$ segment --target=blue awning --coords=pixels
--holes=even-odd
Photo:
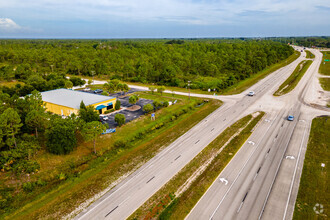
[[[96,110],[98,110],[102,109],[106,107],[105,105],[100,105],[96,107]]]
[[[107,106],[113,105],[113,103],[111,102],[107,104],[109,105]]]

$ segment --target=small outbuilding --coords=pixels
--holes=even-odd
[[[114,108],[116,102],[116,98],[112,97],[94,94],[85,92],[66,89],[61,89],[51,90],[49,91],[41,92],[43,103],[44,101],[47,111],[51,112],[59,115],[68,116],[73,113],[78,114],[79,108],[82,100],[86,106],[93,106],[101,115],[105,111]]]

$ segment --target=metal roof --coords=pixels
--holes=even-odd
[[[113,99],[114,99],[114,97],[106,96],[95,94],[85,92],[66,89],[60,88],[62,89],[51,90],[49,91],[41,92],[42,98],[43,101],[46,102],[64,106],[73,108],[78,109],[80,108],[80,104],[82,100],[86,106]]]

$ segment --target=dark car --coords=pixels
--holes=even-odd
[[[98,94],[96,93],[102,93],[104,91],[101,89],[95,89],[97,90],[94,90],[94,93]]]

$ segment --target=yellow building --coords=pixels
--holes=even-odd
[[[43,102],[44,101],[47,111],[60,115],[68,116],[73,113],[78,114],[78,109],[79,111],[81,101],[83,101],[86,106],[93,106],[101,115],[105,111],[114,108],[116,102],[116,98],[112,97],[95,94],[85,92],[66,89],[58,89],[56,90],[52,90],[41,93]]]

